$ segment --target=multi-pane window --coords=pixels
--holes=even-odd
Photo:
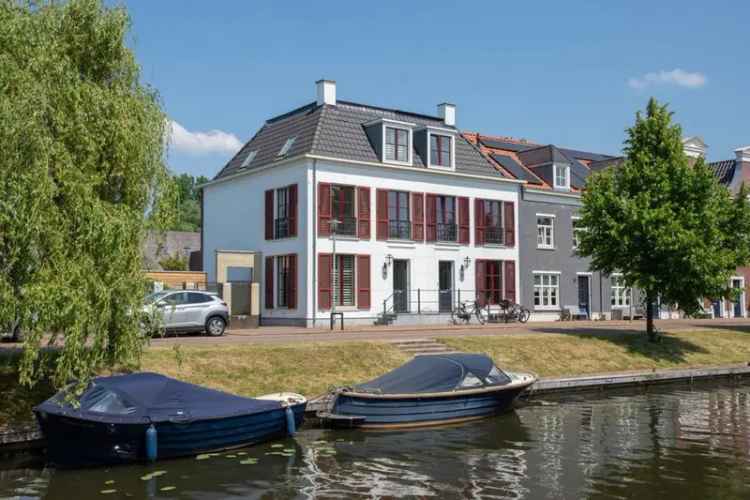
[[[457,237],[456,216],[456,202],[455,197],[449,196],[443,196],[441,195],[436,197],[436,229],[438,241],[456,241]]]
[[[484,241],[487,243],[502,244],[504,240],[504,236],[502,215],[502,202],[490,200],[483,200],[484,224]]]
[[[355,306],[354,274],[355,268],[355,259],[353,255],[337,255],[334,262],[332,282],[333,292],[333,301],[338,306]]]
[[[397,191],[388,191],[388,220],[389,238],[402,239],[410,239],[411,235],[411,228],[409,202],[409,193]]]
[[[558,307],[559,287],[559,274],[555,273],[534,273],[534,306],[537,308],[548,308],[552,309]]]
[[[585,231],[585,228],[581,224],[580,219],[576,218],[572,218],[572,248],[576,250],[580,244],[581,233]]]
[[[332,185],[331,190],[332,212],[331,210],[332,219],[339,221],[336,230],[336,234],[351,235],[356,235],[357,223],[355,212],[355,188],[352,186]]]
[[[408,162],[409,142],[409,131],[407,130],[393,127],[386,127],[385,156],[386,160],[402,162]]]
[[[620,275],[611,275],[611,303],[612,307],[630,307],[630,289],[626,287],[623,277]]]
[[[289,256],[277,256],[276,260],[277,280],[276,278],[277,288],[277,307],[288,307],[289,287],[289,281],[290,277],[289,270]]]
[[[490,304],[498,304],[502,297],[502,261],[485,261],[485,283],[486,301]]]
[[[430,164],[437,166],[451,167],[451,158],[452,138],[448,136],[436,134],[430,134]]]
[[[554,248],[554,217],[546,215],[537,215],[537,246],[540,248]]]
[[[569,177],[569,167],[561,165],[554,165],[554,188],[570,188]]]
[[[276,209],[275,226],[274,230],[275,234],[275,238],[284,238],[289,236],[289,187],[276,189]]]

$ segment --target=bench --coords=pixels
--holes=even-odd
[[[589,319],[589,315],[587,311],[581,308],[577,305],[567,305],[563,307],[563,311],[567,312],[567,316],[571,319],[576,319],[580,318],[585,319]]]

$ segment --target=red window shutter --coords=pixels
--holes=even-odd
[[[331,281],[332,277],[332,254],[321,254],[318,255],[318,307],[322,310],[327,310],[331,309],[332,295],[332,285]]]
[[[288,281],[286,289],[287,291],[287,303],[288,309],[295,309],[297,306],[297,254],[292,254],[288,256],[288,270],[287,277]]]
[[[412,239],[416,241],[424,241],[424,197],[423,193],[412,193]]]
[[[369,310],[371,303],[370,266],[370,255],[357,255],[357,262],[356,270],[357,276],[357,307],[361,310]]]
[[[484,204],[484,200],[479,199],[475,199],[475,245],[478,246],[483,245],[485,240],[485,223]]]
[[[265,190],[265,240],[274,240],[274,190]]]
[[[503,205],[504,214],[505,234],[505,245],[510,247],[515,246],[515,227],[514,206],[514,202],[504,202]]]
[[[274,257],[265,257],[265,305],[266,309],[273,309],[274,305]]]
[[[327,183],[319,183],[318,188],[318,236],[328,236],[331,232],[330,228],[331,212],[331,185]]]
[[[358,187],[358,203],[359,207],[358,225],[358,237],[361,239],[371,239],[371,228],[370,205],[370,187]]]
[[[515,278],[515,261],[504,261],[504,271],[505,285],[504,298],[507,300],[516,303]]]
[[[475,279],[476,299],[483,307],[486,303],[487,294],[486,281],[486,261],[478,259],[475,262]]]
[[[458,240],[460,244],[470,244],[470,223],[469,202],[469,198],[465,197],[458,197],[458,219],[459,223],[458,228]]]
[[[436,195],[432,194],[426,194],[425,197],[426,201],[425,205],[426,221],[426,241],[436,241],[437,237],[436,230]]]
[[[298,204],[298,190],[297,183],[293,185],[289,186],[288,209],[287,213],[289,214],[289,232],[290,236],[297,236]]]
[[[386,190],[376,189],[376,236],[377,240],[388,240],[388,235],[388,191]]]

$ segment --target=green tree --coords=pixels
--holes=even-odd
[[[197,186],[209,181],[205,176],[200,176],[196,178],[189,174],[184,173],[173,177],[178,197],[176,219],[169,229],[179,231],[198,231],[200,228],[200,193]]]
[[[174,252],[176,253],[172,255],[168,255],[160,260],[159,263],[163,270],[168,271],[188,271],[188,262],[187,257],[181,256],[179,252]]]
[[[148,224],[161,228],[172,222],[169,207],[175,207],[174,193],[164,161],[165,118],[155,91],[141,83],[135,56],[125,43],[131,22],[124,8],[107,8],[98,0],[73,0],[69,2],[0,0],[0,225],[0,325],[19,325],[25,336],[20,369],[21,382],[31,384],[48,375],[57,387],[73,379],[84,382],[100,368],[138,359],[144,346],[134,311],[139,311],[146,282],[142,270],[141,246]],[[48,365],[44,345],[57,345],[54,362]]]
[[[737,266],[745,265],[750,259],[750,208],[744,186],[738,196],[733,198],[728,190],[718,184],[703,159],[689,160],[683,152],[681,127],[673,122],[671,111],[651,98],[644,116],[638,111],[634,126],[628,129],[625,144],[625,157],[622,164],[590,177],[583,195],[582,224],[588,230],[581,235],[579,254],[591,258],[592,268],[607,274],[621,272],[627,285],[638,288],[644,293],[647,306],[647,332],[650,340],[656,339],[653,321],[653,304],[659,297],[663,303],[677,305],[688,314],[698,312],[701,298],[727,296],[729,277]]]

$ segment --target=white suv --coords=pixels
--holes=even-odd
[[[215,294],[209,292],[193,290],[188,291],[176,290],[166,290],[150,294],[145,301],[144,312],[148,314],[158,314],[161,325],[165,330],[173,332],[181,332],[202,331],[211,336],[223,336],[226,327],[229,323],[229,311],[226,303]]]

